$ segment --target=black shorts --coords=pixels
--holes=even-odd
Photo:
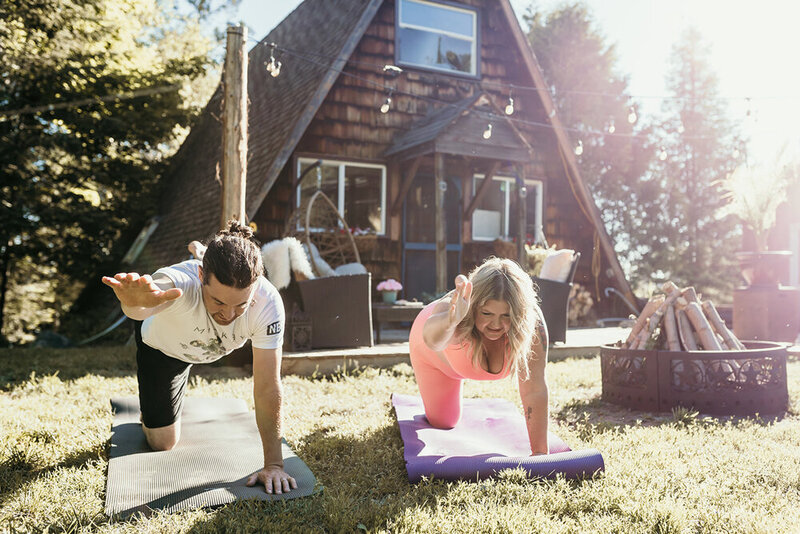
[[[182,409],[183,399],[190,371],[192,364],[173,358],[145,344],[142,340],[141,329],[142,321],[135,321],[135,337],[137,349],[137,374],[139,389],[139,399],[143,425],[149,428],[165,427],[174,423],[179,419]]]

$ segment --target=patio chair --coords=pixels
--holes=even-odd
[[[360,263],[360,256],[349,227],[330,199],[322,191],[317,191],[292,214],[287,222],[285,236],[294,236],[304,243],[316,278],[304,280],[292,280],[287,290],[282,292],[285,307],[290,310],[296,301],[311,320],[310,344],[312,349],[333,348],[348,348],[373,345],[372,309],[371,304],[371,275]],[[292,326],[287,323],[287,331]]]
[[[572,285],[580,256],[580,252],[575,252],[565,280],[560,281],[532,276],[532,280],[537,288],[537,293],[540,301],[540,305],[547,327],[550,344],[557,342],[566,342],[566,333],[568,322],[568,307]]]

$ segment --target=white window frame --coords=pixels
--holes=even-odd
[[[543,219],[542,215],[543,199],[543,182],[536,180],[525,180],[525,185],[529,195],[531,190],[535,190],[536,197],[535,216],[535,232],[534,239],[536,243],[542,241],[542,224]],[[511,188],[507,188],[504,192],[503,207],[505,214],[501,237],[505,238],[509,238],[509,228],[511,196]],[[476,228],[474,222],[474,211],[472,217],[472,240],[485,242],[492,241],[497,238],[489,238],[476,235]],[[485,174],[477,173],[473,175],[472,188],[472,195],[474,199],[478,186],[477,181],[480,179],[485,179]],[[513,184],[516,181],[514,177],[503,175],[494,175],[493,180],[509,182]]]
[[[381,236],[386,235],[386,187],[387,173],[385,165],[344,160],[322,159],[320,165],[334,166],[338,166],[338,182],[337,186],[338,190],[337,209],[342,216],[346,221],[345,212],[345,168],[349,166],[378,169],[381,170],[380,198],[381,216],[381,231],[374,234]],[[317,158],[311,158],[301,157],[297,159],[295,179],[301,175],[303,164],[312,165],[321,159]],[[300,206],[301,202],[300,185],[298,181],[295,192],[296,202],[296,207]],[[323,229],[311,228],[312,231],[319,231]],[[347,222],[352,225],[352,220]]]
[[[790,248],[792,252],[792,255],[790,259],[790,284],[793,286],[800,286],[800,223],[791,223],[789,228],[790,240]]]
[[[397,0],[397,28],[405,28],[418,30],[442,35],[463,41],[471,42],[471,62],[469,72],[460,71],[438,67],[433,65],[416,63],[399,59],[400,52],[398,47],[396,55],[399,64],[454,74],[475,77],[479,76],[477,55],[478,53],[478,14],[477,10],[466,8],[461,8],[453,5],[423,0],[411,0],[420,4],[425,4],[439,9],[466,13],[472,16],[473,24],[473,37],[470,39],[461,34],[447,31],[439,28],[432,27],[415,24],[403,23],[402,14],[403,4],[408,0]]]

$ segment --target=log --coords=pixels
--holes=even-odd
[[[686,315],[684,309],[679,309],[677,312],[677,322],[680,339],[685,350],[689,351],[698,350],[698,347],[695,340],[691,324]]]
[[[669,306],[664,316],[664,326],[667,339],[668,351],[681,351],[681,345],[677,328],[675,310],[673,306]]]
[[[684,299],[685,298],[687,302],[691,303],[692,302],[699,302],[695,289],[692,285],[688,287],[683,289],[681,293]]]
[[[671,291],[650,318],[649,327],[650,334],[652,333],[661,321],[667,309],[671,307],[676,300],[682,295],[677,291]]]
[[[702,308],[712,327],[723,339],[729,350],[744,350],[745,348],[741,342],[730,330],[719,315],[712,301],[707,300],[702,303]]]
[[[676,291],[680,291],[678,287],[673,282],[669,281],[666,281],[662,286],[662,290],[663,290],[665,294],[669,295],[673,292]]]
[[[665,297],[662,295],[658,295],[650,298],[634,324],[625,343],[626,347],[633,348],[632,342],[634,341],[642,329],[646,324],[647,319],[657,310],[661,303],[661,299]]]
[[[722,348],[716,338],[715,334],[703,312],[701,305],[697,302],[690,302],[686,308],[685,313],[695,330],[700,343],[705,350],[721,351]]]

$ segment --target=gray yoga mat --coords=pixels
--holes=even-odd
[[[296,480],[298,488],[283,494],[266,494],[263,485],[245,486],[248,476],[263,467],[263,451],[253,412],[249,412],[246,403],[240,399],[186,397],[183,408],[181,437],[177,446],[171,451],[152,451],[147,444],[139,420],[139,406],[137,397],[111,398],[111,406],[114,413],[106,492],[106,515],[123,519],[139,512],[147,514],[156,509],[172,512],[188,509],[224,505],[240,499],[271,500],[289,499],[311,495],[315,490],[316,479],[304,462],[295,455],[284,439],[282,446],[285,470]]]

